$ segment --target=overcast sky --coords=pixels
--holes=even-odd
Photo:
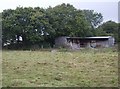
[[[80,10],[86,9],[95,10],[95,11],[100,13],[102,14],[104,18],[104,22],[110,20],[112,20],[118,22],[118,1],[120,0],[99,0],[101,1],[93,0],[1,0],[0,3],[0,12],[1,12],[5,9],[15,9],[17,6],[30,7],[28,6],[33,7],[39,7],[37,6],[41,7],[46,8],[50,6],[54,7],[54,6],[64,3],[68,3],[72,5],[78,9],[82,9]]]

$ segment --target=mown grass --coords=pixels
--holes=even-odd
[[[71,52],[73,51],[68,51],[64,52],[60,51],[52,51],[54,52],[46,51],[3,51],[3,59],[2,64],[3,74],[3,87],[44,87],[59,87],[63,86],[64,87],[89,87],[87,86],[94,87],[117,87],[118,85],[118,52],[112,49],[86,49],[88,50],[85,49],[78,51]]]

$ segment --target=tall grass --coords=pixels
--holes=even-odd
[[[52,49],[49,51],[40,51],[42,50],[36,51],[3,51],[3,68],[2,66],[3,72],[3,86],[6,87],[11,87],[9,86],[16,87],[40,87],[44,86],[51,87],[62,87],[60,86],[67,87],[72,87],[70,86],[77,87],[89,87],[87,86],[94,87],[117,87],[118,85],[118,51],[112,48],[105,48],[103,49],[83,49],[75,51],[67,50],[61,49],[63,50],[54,49],[56,51],[51,51]]]

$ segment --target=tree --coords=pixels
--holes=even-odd
[[[4,10],[3,13],[3,42],[8,41],[11,43],[14,43],[16,40],[17,38],[17,43],[19,43],[19,37],[21,36],[23,39],[22,43],[25,45],[38,43],[39,42],[44,40],[43,34],[44,36],[45,34],[45,30],[46,32],[49,28],[49,22],[47,18],[45,17],[46,15],[44,11],[44,9],[36,7],[37,8],[33,8],[29,7],[29,8],[18,7],[14,10],[10,10],[12,9],[6,10]],[[43,33],[44,31],[44,35]]]
[[[49,7],[47,10],[47,12],[49,19],[50,22],[48,23],[52,24],[52,26],[54,34],[55,37],[60,36],[87,36],[90,31],[89,31],[90,29],[88,25],[87,20],[86,21],[84,15],[81,10],[78,10],[71,5],[69,4],[64,4],[63,2],[63,4],[56,6],[53,8]],[[91,35],[90,33],[89,35]]]
[[[118,42],[119,38],[118,40],[118,26],[119,24],[113,21],[109,21],[105,22],[101,25],[98,27],[107,33],[107,35],[109,35],[114,36],[117,42]]]
[[[99,27],[95,29],[94,32],[94,36],[108,36],[108,33],[107,35],[106,31],[103,30],[103,29]]]
[[[12,39],[14,35],[13,36],[14,33],[11,29],[13,25],[10,23],[12,23],[12,19],[11,18],[13,14],[13,10],[9,9],[8,10],[4,10],[2,14],[2,39],[4,44],[6,41],[10,41],[11,37]]]
[[[94,34],[94,32],[92,26],[97,26],[100,22],[102,18],[102,15],[98,13],[93,13],[93,12],[88,10],[88,11],[77,10],[76,8],[69,4],[64,4],[63,2],[63,4],[55,6],[54,8],[50,7],[46,9],[41,8],[37,7],[34,8],[30,7],[18,7],[14,10],[11,9],[5,10],[2,12],[3,16],[2,15],[3,21],[3,34],[2,32],[3,39],[3,43],[17,44],[17,45],[22,43],[25,47],[26,46],[43,43],[54,45],[54,41],[56,37],[61,36],[79,36],[77,37],[93,36]],[[18,38],[22,37],[22,41]],[[86,11],[89,14],[85,14]],[[91,17],[92,15],[92,18],[88,18]]]
[[[103,17],[101,13],[98,13],[93,10],[83,10],[83,12],[87,21],[88,21],[93,29],[97,27],[103,20]]]

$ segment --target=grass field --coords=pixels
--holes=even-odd
[[[2,63],[3,75],[3,87],[29,87],[44,87],[42,86],[49,87],[62,87],[60,86],[67,87],[89,87],[87,86],[94,87],[117,87],[118,85],[118,52],[110,48],[111,49],[91,49],[93,50],[87,49],[83,49],[79,51],[70,52],[72,51],[65,52],[63,51],[59,52],[53,51],[54,52],[46,51],[3,51],[3,59]]]

